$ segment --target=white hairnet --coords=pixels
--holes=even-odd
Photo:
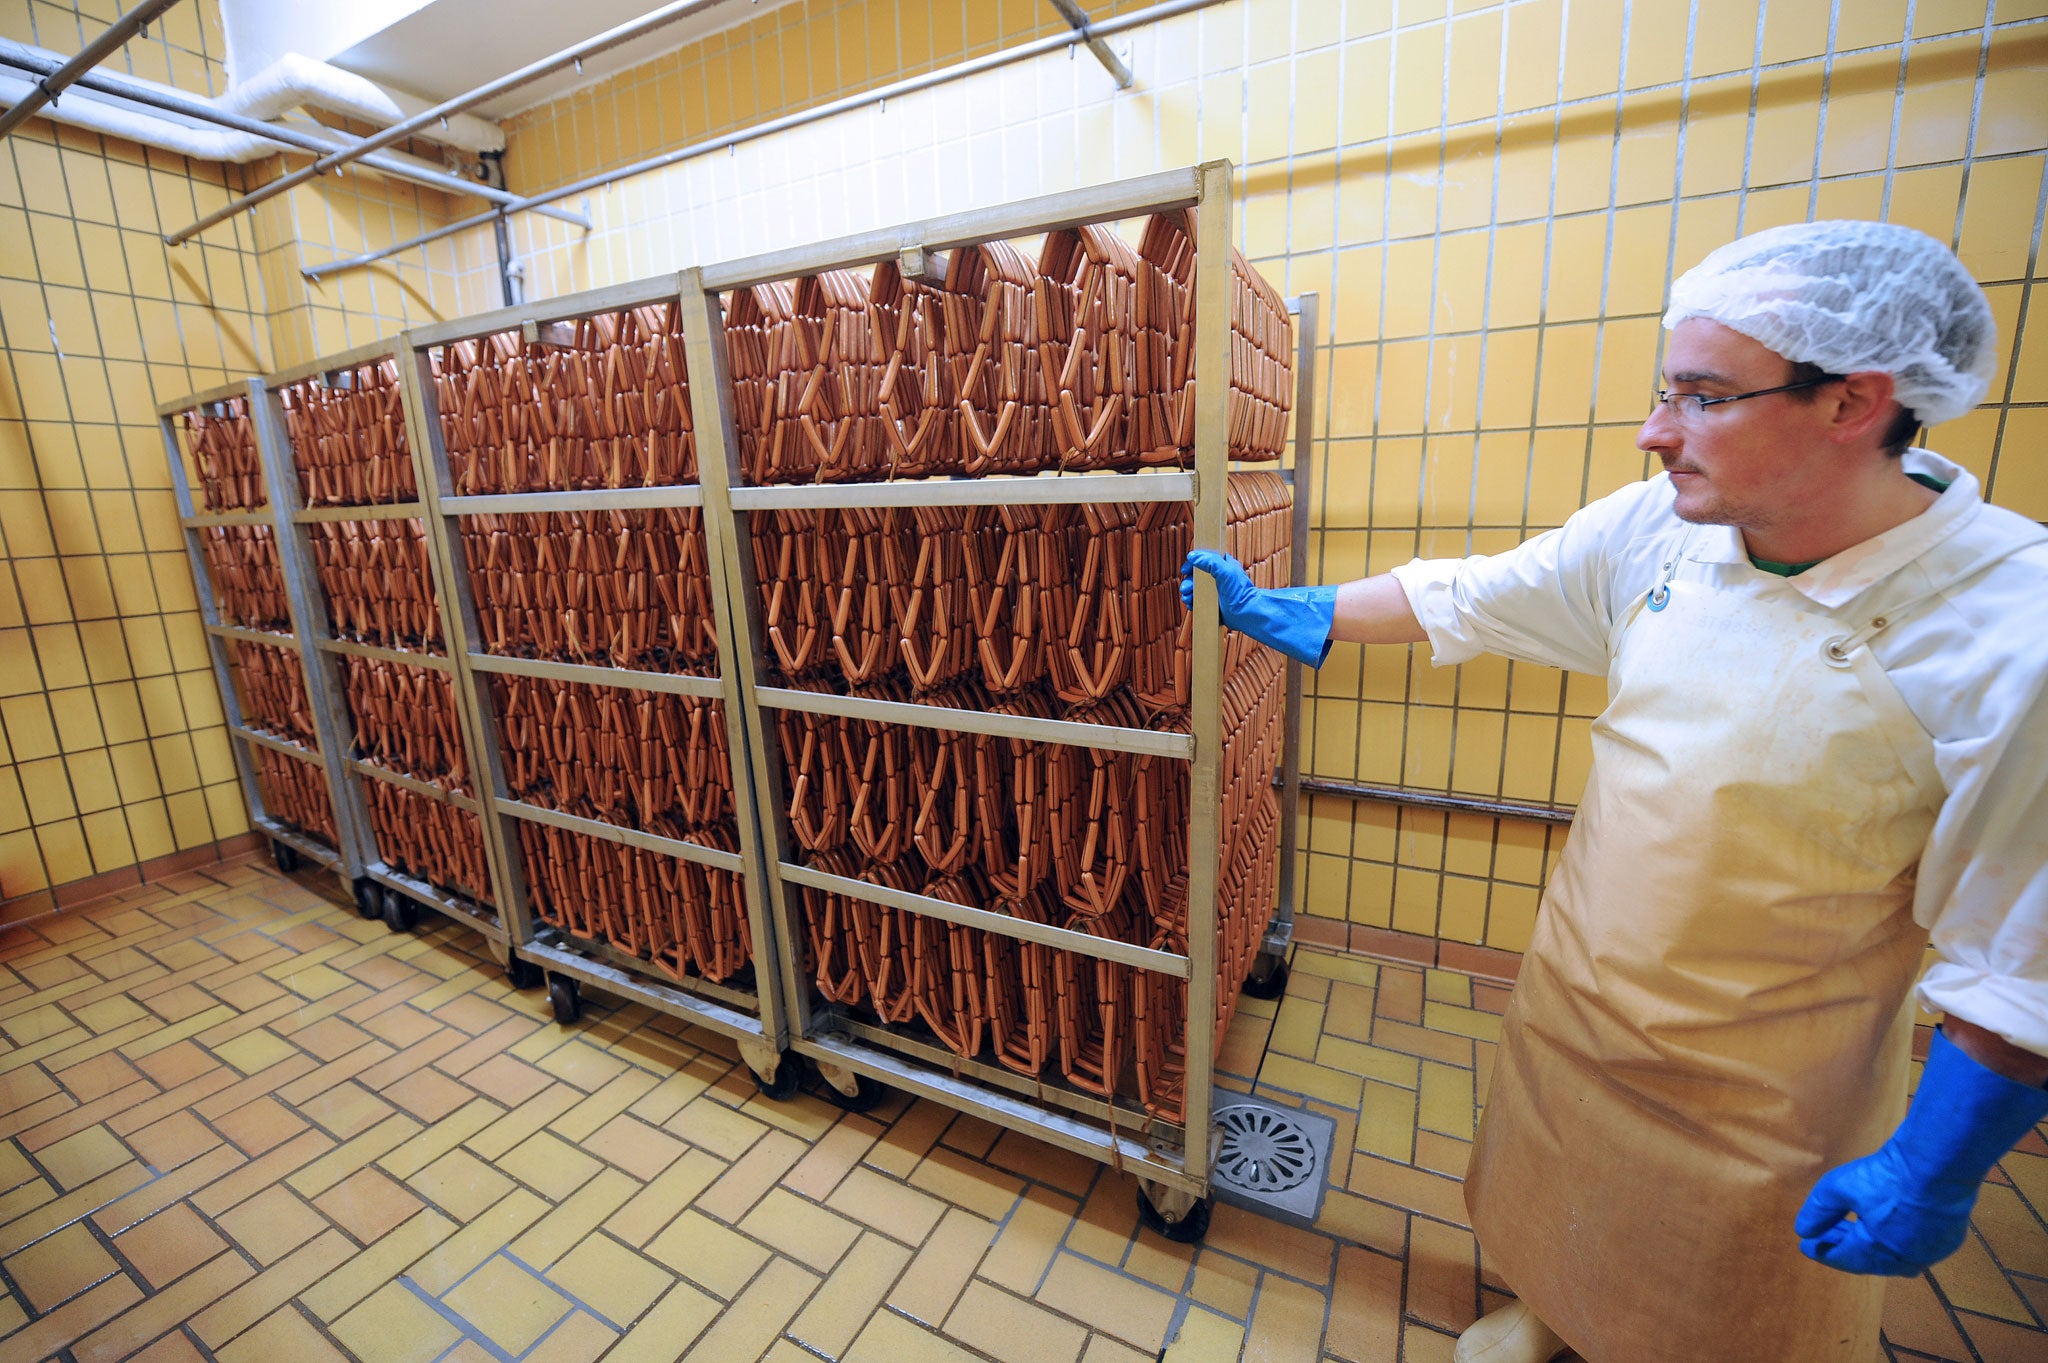
[[[1910,227],[1868,221],[1825,221],[1767,229],[1718,248],[1674,283],[1663,323],[1667,330],[1692,317],[1705,318],[1741,332],[1795,363],[1811,363],[1834,375],[1881,370],[1893,376],[1896,400],[1924,424],[1936,424],[1966,413],[1984,398],[1995,363],[1995,324],[1985,293],[1945,245]]]

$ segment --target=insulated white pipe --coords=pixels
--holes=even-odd
[[[348,144],[343,139],[296,127],[282,126],[221,108],[222,101],[199,100],[171,87],[95,70],[79,77],[65,101],[35,111],[45,117],[202,159],[242,163],[295,148],[318,156]],[[443,170],[409,155],[385,152],[363,158],[364,164],[381,172],[438,189],[474,196],[501,205],[515,200],[511,194]],[[0,65],[30,74],[22,77],[0,69],[0,102],[6,102],[26,82],[53,69],[59,59],[41,49],[0,39]],[[252,108],[295,108],[300,100],[277,82],[267,82],[249,99]],[[546,209],[549,214],[587,229],[591,224],[586,215],[568,210]],[[212,126],[200,126],[143,112],[137,104]]]
[[[361,140],[346,149],[324,157],[236,199],[178,231],[165,234],[167,244],[178,245],[219,222],[329,170],[401,140],[438,119],[445,119],[574,63],[580,69],[582,60],[632,41],[663,26],[725,3],[727,0],[673,0],[669,4],[497,78]]]
[[[382,127],[395,125],[428,109],[425,100],[388,90],[363,77],[295,53],[286,53],[247,80],[235,80],[228,92],[215,103],[224,110],[267,122],[305,103]],[[473,152],[499,152],[506,146],[505,134],[497,124],[473,115],[456,113],[424,134],[436,142]]]

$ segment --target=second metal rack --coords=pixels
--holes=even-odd
[[[485,842],[483,884],[457,887],[401,868],[398,857],[382,848],[370,807],[372,782],[382,783],[475,817],[482,807],[474,797],[354,751],[344,677],[351,659],[453,677],[455,665],[445,645],[453,637],[451,599],[440,554],[429,555],[428,575],[442,648],[422,639],[416,649],[338,637],[332,623],[345,605],[328,591],[317,570],[310,537],[318,524],[423,523],[427,509],[417,498],[399,501],[321,499],[318,505],[307,506],[300,466],[311,452],[296,451],[283,400],[287,391],[311,383],[340,388],[352,373],[387,360],[396,364],[402,391],[408,353],[397,340],[383,340],[291,368],[250,383],[251,408],[288,580],[296,580],[310,604],[299,630],[308,679],[333,733],[331,780],[338,815],[353,832],[355,874],[375,889],[358,884],[357,904],[366,915],[380,914],[395,931],[412,927],[419,905],[479,931],[517,983],[527,983],[530,972],[510,950],[510,938],[495,904],[504,902],[503,874]],[[472,783],[480,769],[483,744],[461,687],[450,685],[450,698]],[[408,428],[395,458],[411,471],[416,486],[424,481],[417,443]]]
[[[575,320],[676,300],[678,277],[671,275],[449,322],[408,333],[402,371],[427,523],[446,596],[452,659],[479,744],[477,778],[512,952],[546,970],[557,1017],[569,1021],[580,1009],[579,986],[588,984],[731,1038],[766,1093],[787,1094],[801,1077],[798,1066],[783,1064],[786,1037],[775,933],[767,913],[748,791],[741,693],[733,659],[721,527],[704,518],[718,641],[717,676],[696,676],[491,653],[482,641],[476,594],[465,560],[462,517],[702,507],[705,491],[695,484],[460,495],[453,475],[435,377],[435,352],[456,343],[514,331],[530,345],[559,344]],[[516,798],[506,779],[500,722],[490,682],[497,675],[701,698],[722,703],[727,726],[737,851],[569,813]],[[670,978],[611,945],[539,923],[532,901],[533,876],[518,836],[521,824],[551,828],[738,875],[743,891],[753,961],[738,982]]]

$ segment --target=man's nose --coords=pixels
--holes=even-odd
[[[1672,416],[1666,403],[1657,402],[1639,429],[1636,442],[1639,449],[1650,452],[1676,448],[1683,441],[1677,420]]]

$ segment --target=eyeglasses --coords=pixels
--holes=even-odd
[[[1662,389],[1656,390],[1653,411],[1660,405],[1667,407],[1678,422],[1687,423],[1698,420],[1705,410],[1718,405],[1737,402],[1758,397],[1810,388],[1836,381],[1841,376],[1825,375],[1814,379],[1759,390],[1724,396],[1710,396],[1693,393],[1683,393]]]

